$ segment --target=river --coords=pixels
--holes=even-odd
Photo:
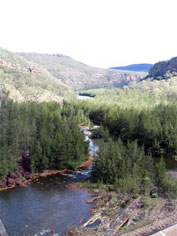
[[[85,95],[76,95],[79,100],[93,99],[93,97]]]
[[[92,166],[83,171],[77,171],[73,174],[68,174],[64,176],[58,175],[46,177],[45,179],[41,178],[38,182],[33,182],[25,188],[21,187],[17,187],[0,193],[0,217],[6,228],[9,236],[26,236],[55,235],[55,236],[63,234],[70,227],[78,225],[81,220],[83,224],[91,216],[90,209],[93,205],[84,202],[90,198],[89,193],[86,189],[77,189],[67,185],[79,181],[83,181],[90,177]],[[96,151],[98,151],[98,146],[86,136],[86,140],[89,140],[90,145],[89,146],[90,154],[92,154]],[[88,135],[90,131],[84,129],[85,134]]]

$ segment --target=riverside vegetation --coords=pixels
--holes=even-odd
[[[175,91],[177,87],[170,87],[171,82],[176,85],[175,77],[173,81],[153,81],[149,80],[136,84],[132,84],[129,88],[109,90],[103,89],[82,91],[81,94],[90,95],[94,97],[93,99],[74,101],[74,108],[79,110],[94,123],[100,126],[100,128],[92,131],[92,137],[100,146],[98,154],[94,157],[95,161],[93,167],[91,179],[85,183],[80,185],[88,187],[93,194],[93,198],[88,202],[94,202],[93,217],[80,228],[76,227],[68,231],[65,235],[84,235],[90,236],[97,235],[101,236],[124,235],[128,236],[131,231],[131,236],[138,235],[149,235],[154,231],[164,227],[175,222],[176,214],[177,181],[173,176],[166,172],[165,161],[163,161],[167,158],[177,159],[177,103],[175,97]],[[69,110],[73,109],[73,102],[68,101]],[[155,164],[154,160],[157,156],[161,158],[159,163]],[[96,225],[98,221],[102,222],[95,227],[91,228],[92,223]],[[158,93],[154,92],[158,86]],[[167,90],[164,89],[168,86]]]
[[[99,153],[95,160],[95,164],[93,168],[93,180],[105,183],[114,184],[120,189],[126,191],[142,193],[154,185],[158,186],[161,192],[165,191],[172,195],[176,195],[175,181],[172,181],[165,177],[165,170],[163,158],[158,167],[153,165],[152,157],[177,158],[177,119],[177,107],[173,98],[168,98],[168,103],[160,98],[153,97],[147,93],[142,93],[133,89],[125,90],[120,91],[108,91],[103,90],[101,94],[89,101],[68,100],[64,102],[62,111],[58,103],[52,102],[47,103],[27,102],[19,104],[4,98],[1,108],[1,143],[1,159],[0,172],[1,178],[5,178],[12,171],[18,168],[18,159],[23,151],[30,151],[29,171],[33,173],[37,172],[41,172],[47,169],[74,169],[83,161],[88,153],[88,143],[84,141],[84,136],[77,126],[81,124],[91,125],[90,119],[93,123],[100,125],[98,130],[93,131],[92,136],[96,139],[101,140],[101,145]]]
[[[119,191],[139,193],[143,193],[154,186],[158,186],[159,192],[166,192],[173,197],[177,194],[176,181],[166,177],[166,172],[163,158],[177,158],[177,105],[173,96],[168,95],[168,99],[161,95],[157,96],[149,92],[143,92],[139,89],[130,88],[130,89],[125,88],[124,90],[109,90],[93,91],[90,95],[97,95],[94,99],[83,101],[75,101],[75,108],[83,110],[84,115],[89,117],[91,121],[101,126],[98,130],[93,131],[92,137],[98,140],[101,144],[99,153],[95,160],[95,164],[93,168],[92,180],[115,185]],[[153,157],[161,157],[162,159],[158,166],[153,164]],[[88,95],[90,91],[83,91]],[[70,104],[71,110],[73,105]]]
[[[19,169],[19,159],[23,152],[26,151],[30,153],[30,158],[26,168],[30,173],[42,172],[47,169],[74,169],[87,158],[88,150],[88,143],[84,141],[84,134],[79,130],[77,116],[70,118],[66,114],[65,107],[61,110],[60,105],[55,102],[45,102],[41,103],[35,102],[27,102],[19,104],[4,98],[1,104],[0,129],[1,138],[0,139],[0,178],[3,179],[7,177],[9,173]]]

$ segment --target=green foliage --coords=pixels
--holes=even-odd
[[[18,166],[18,158],[24,150],[30,150],[30,168],[32,173],[41,172],[46,169],[61,169],[66,168],[75,169],[81,162],[85,160],[85,157],[88,153],[88,143],[84,141],[85,137],[83,133],[79,128],[76,122],[78,118],[74,116],[75,112],[74,112],[68,117],[62,113],[59,104],[54,102],[45,103],[29,102],[19,104],[3,99],[0,114],[0,168],[0,178],[6,177],[9,172],[19,167]],[[63,112],[66,110],[63,107]]]
[[[99,128],[92,131],[92,138],[95,139],[101,139],[105,141],[106,142],[107,142],[111,139],[110,138],[109,132],[107,128],[104,128],[104,126],[100,126]]]
[[[115,90],[107,91],[104,93],[86,101],[74,101],[74,105],[83,110],[84,115],[89,117],[94,123],[103,126],[105,130],[108,130],[110,135],[116,140],[119,138],[125,143],[129,141],[137,141],[138,145],[144,147],[146,154],[150,154],[153,156],[176,158],[177,154],[177,114],[177,102],[172,98],[168,98],[168,100],[158,96],[156,97],[150,93],[142,93],[142,91],[133,89],[126,89],[122,90]]]
[[[126,147],[119,138],[118,142],[111,142],[108,144],[103,144],[100,148],[99,154],[95,162],[93,169],[93,173],[92,175],[93,181],[102,181],[105,183],[113,184],[119,189],[123,192],[129,192],[136,193],[145,190],[141,188],[145,182],[152,178],[153,174],[152,169],[153,171],[153,162],[151,156],[145,156],[143,149],[138,147],[137,142],[128,143]]]
[[[156,176],[157,186],[161,189],[163,189],[165,184],[166,178],[166,170],[165,163],[162,157],[160,161],[157,165],[156,163]]]
[[[165,163],[162,157],[161,160],[157,165],[156,163],[156,183],[158,187],[160,193],[164,192],[168,193],[170,197],[176,197],[177,195],[177,181],[176,179],[166,175],[166,170]]]
[[[158,196],[158,194],[157,193],[153,193],[152,196],[152,198],[157,198]]]
[[[128,228],[128,226],[123,226],[119,229],[122,230],[127,230]]]

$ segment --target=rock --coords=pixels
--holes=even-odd
[[[15,179],[19,176],[14,172],[10,172],[9,175],[10,178]]]
[[[9,187],[15,185],[15,180],[9,177],[8,176],[7,183]]]
[[[14,173],[16,174],[18,178],[22,176],[23,171],[22,170],[18,170]]]
[[[16,181],[15,179],[15,183],[18,185],[21,185],[22,181],[22,179],[18,179]]]
[[[157,187],[153,187],[150,191],[150,196],[154,195],[152,194],[157,194],[158,192],[158,188]]]
[[[5,188],[7,186],[7,182],[6,179],[2,179],[1,181],[0,179],[0,188]]]
[[[30,179],[32,177],[30,173],[31,172],[26,172],[22,175],[27,179]]]
[[[102,195],[102,198],[105,199],[111,200],[112,198],[112,193],[108,192],[105,191]]]
[[[99,193],[99,189],[94,189],[94,193]]]

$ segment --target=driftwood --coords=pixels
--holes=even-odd
[[[110,230],[109,230],[108,235],[110,235],[110,231],[112,236],[117,236],[117,232],[119,231],[121,227],[125,225],[132,216],[134,212],[134,210],[137,206],[139,202],[141,199],[140,195],[139,197],[132,202],[126,209],[124,213],[121,217],[121,219],[119,218],[115,221],[114,221],[113,225],[112,225]]]
[[[100,219],[101,215],[99,212],[98,214],[97,214],[92,217],[84,224],[83,224],[82,228],[83,226],[83,228],[90,224],[94,223],[96,220]]]
[[[101,196],[96,196],[98,197],[94,197],[88,200],[86,200],[86,203],[90,204],[99,199],[101,199]]]

